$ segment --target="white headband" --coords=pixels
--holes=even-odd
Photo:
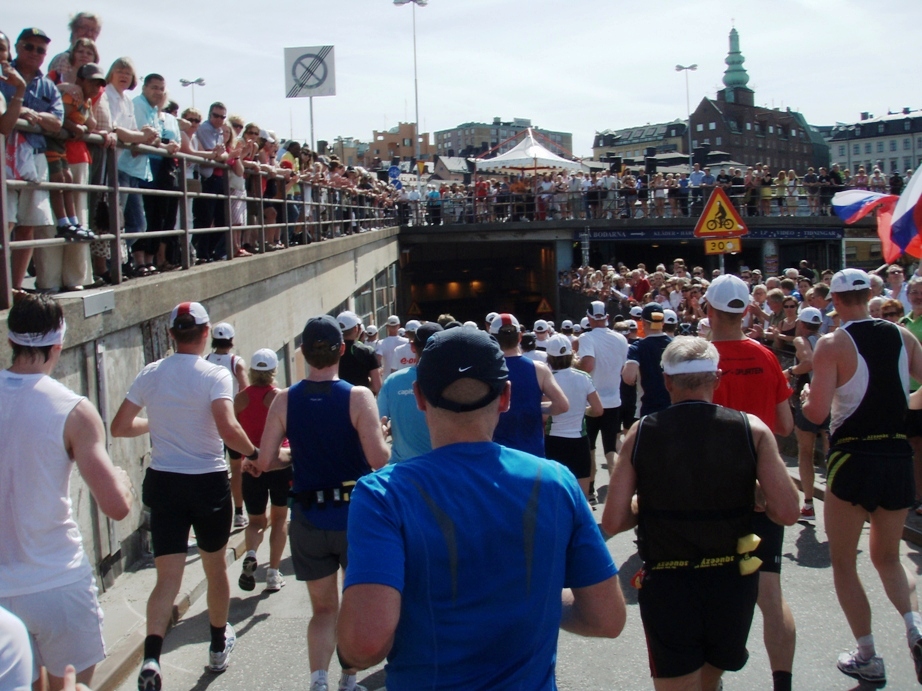
[[[718,361],[711,359],[694,359],[672,364],[663,364],[664,373],[670,375],[699,373],[718,372]]]
[[[61,326],[57,329],[43,333],[21,333],[10,331],[8,333],[8,339],[15,344],[26,347],[44,347],[63,344],[66,330],[66,322],[62,319]]]

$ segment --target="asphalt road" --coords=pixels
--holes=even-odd
[[[294,580],[287,553],[281,567],[289,584],[278,593],[263,593],[264,569],[259,568],[257,589],[252,593],[242,592],[236,584],[241,562],[231,565],[231,619],[239,639],[227,672],[216,676],[206,671],[208,626],[204,597],[200,598],[166,639],[162,661],[166,689],[271,691],[310,687],[305,635],[310,608],[305,585]],[[836,655],[853,647],[854,643],[835,596],[822,516],[822,503],[818,501],[816,525],[797,525],[786,530],[782,575],[783,589],[797,622],[797,648],[794,666],[794,689],[856,689],[854,683],[835,669]],[[562,632],[560,636],[557,669],[558,686],[563,690],[652,689],[642,628],[634,590],[628,582],[639,566],[631,532],[611,538],[608,545],[621,571],[621,580],[628,606],[628,623],[617,640],[586,639]],[[873,607],[877,648],[886,661],[889,690],[918,688],[905,640],[903,622],[886,598],[867,555],[867,529],[861,538],[860,570]],[[724,689],[771,689],[771,675],[762,639],[762,620],[757,610],[749,641],[750,661],[741,672],[725,675]],[[372,690],[385,688],[383,665],[359,674],[359,681]],[[919,574],[922,556],[914,546],[903,542],[904,563]],[[132,674],[119,689],[130,691],[137,687]],[[334,656],[330,675],[334,683],[338,678],[339,670]],[[260,563],[267,557],[266,545],[260,551]]]

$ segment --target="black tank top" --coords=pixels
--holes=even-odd
[[[642,418],[638,429],[632,461],[637,476],[638,516],[638,551],[647,566],[670,562],[687,562],[690,567],[703,560],[736,555],[737,539],[750,533],[756,475],[756,455],[748,419],[744,413],[701,401],[687,401]]]

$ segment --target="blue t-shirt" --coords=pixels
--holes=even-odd
[[[670,403],[670,396],[665,387],[661,362],[663,352],[673,339],[666,334],[648,336],[631,344],[628,350],[627,360],[637,362],[639,367],[640,383],[642,390],[640,416],[647,415],[669,407]]]
[[[348,532],[349,562],[344,587],[368,583],[391,586],[402,594],[400,618],[386,669],[389,690],[434,688],[459,690],[509,688],[536,690],[556,688],[554,673],[561,608],[561,589],[587,587],[604,581],[618,572],[576,479],[563,465],[488,442],[447,445],[410,461],[390,465],[360,480],[352,497]]]
[[[377,397],[379,416],[391,418],[392,447],[391,462],[403,461],[427,453],[432,450],[428,426],[423,412],[418,409],[413,391],[413,384],[417,378],[417,368],[413,366],[390,374],[385,381]]]
[[[59,121],[63,122],[64,112],[62,97],[54,82],[44,76],[41,71],[37,70],[35,76],[26,86],[22,106],[33,110],[39,113],[52,113]],[[46,148],[45,137],[41,134],[23,132],[25,138],[34,149],[36,153],[43,153]],[[6,82],[0,81],[0,92],[8,102],[14,95],[17,88]],[[12,67],[17,68],[19,60],[12,60]]]
[[[509,373],[509,380],[512,384],[512,390],[509,410],[501,414],[492,439],[497,443],[542,457],[545,457],[544,434],[544,425],[542,416],[541,403],[543,394],[538,383],[535,363],[525,356],[507,356],[505,360]]]

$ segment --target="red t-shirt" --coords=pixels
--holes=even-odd
[[[719,369],[723,372],[719,385],[714,392],[713,403],[755,415],[763,421],[770,429],[774,430],[777,404],[788,399],[792,392],[777,360],[771,350],[755,341],[747,338],[743,340],[713,342],[720,355]]]

